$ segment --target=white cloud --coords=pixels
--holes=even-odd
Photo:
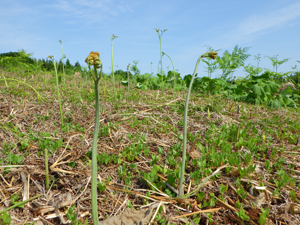
[[[237,31],[242,35],[246,37],[248,35],[256,34],[256,33],[265,31],[269,29],[281,27],[285,25],[289,22],[295,19],[300,16],[300,3],[296,3],[292,5],[291,5],[279,10],[272,12],[270,12],[264,15],[253,15],[248,18],[244,21],[238,26]]]
[[[296,25],[295,21],[300,15],[300,3],[296,3],[291,5],[290,5],[278,10],[270,12],[266,12],[265,14],[255,15],[251,15],[247,18],[238,24],[237,24],[236,28],[226,34],[219,37],[219,38],[215,39],[211,42],[210,46],[214,46],[224,48],[235,46],[238,42],[240,44],[248,42],[258,38],[262,34],[271,31],[275,29],[279,29],[285,26],[292,24]]]

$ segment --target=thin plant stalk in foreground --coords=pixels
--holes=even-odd
[[[129,89],[129,81],[130,77],[129,74],[130,62],[127,67],[127,75],[128,79],[127,83],[128,81],[127,86],[128,84],[127,93],[127,103],[128,103]]]
[[[113,61],[113,41],[116,37],[117,39],[117,36],[113,34],[110,38],[111,40],[111,55],[112,71],[112,80],[113,86],[114,98],[116,99],[115,84],[114,72]]]
[[[298,74],[298,87],[300,90],[300,72],[298,71],[297,70]],[[299,64],[300,62],[299,60],[298,60],[297,61]]]
[[[46,189],[48,192],[49,188],[49,175],[48,160],[48,150],[49,149],[45,148],[45,177],[46,175],[45,182]]]
[[[41,96],[36,90],[34,87],[22,81],[10,78],[6,78],[3,74],[2,76],[4,77],[4,79],[0,79],[0,81],[4,80],[6,84],[6,88],[7,86],[8,88],[7,81],[13,81],[24,84],[25,85],[26,85],[32,89],[37,95],[38,99],[45,100],[45,99],[41,97]]]
[[[64,58],[66,58],[66,56],[64,54],[63,49],[62,40],[59,40],[59,41],[61,45],[62,53],[62,57],[63,71],[63,80],[65,83],[65,77],[64,64],[65,66],[64,62]]]
[[[97,205],[97,144],[99,129],[99,119],[100,115],[99,110],[100,112],[99,103],[99,82],[101,78],[102,74],[102,63],[99,57],[99,53],[98,52],[94,52],[92,51],[86,59],[85,61],[88,65],[89,70],[92,78],[94,82],[95,94],[95,126],[93,138],[92,153],[92,173],[91,184],[92,210],[92,214],[93,224],[99,224],[98,212]],[[100,69],[100,73],[98,73],[97,69]],[[94,70],[91,69],[92,65]]]
[[[57,93],[57,97],[59,105],[61,120],[61,126],[63,126],[63,115],[61,105],[59,90],[58,79],[58,75],[57,70],[56,63],[53,56],[48,56],[48,58],[52,59],[54,65],[56,77],[56,83]]]
[[[162,55],[166,55],[170,60],[172,64],[173,68],[173,74],[174,78],[173,76],[174,82],[174,98],[175,96],[175,88],[176,82],[175,69],[174,64],[172,60],[169,55],[168,55],[164,52],[162,52]]]
[[[7,208],[0,211],[0,215],[3,213],[8,211],[19,206],[26,204],[26,203],[38,198],[42,195],[40,194],[39,194],[35,196],[26,200],[21,202],[17,202],[17,203]]]
[[[160,54],[161,70],[161,75],[163,79],[163,71],[162,56],[162,47],[161,40],[162,34],[166,31],[168,30],[166,29],[162,30],[154,28],[156,31],[158,35],[160,43]],[[163,88],[163,81],[162,79],[161,88],[162,90]]]
[[[187,133],[187,119],[188,109],[189,99],[192,87],[196,72],[197,72],[199,64],[201,59],[207,57],[214,59],[215,59],[218,53],[213,51],[211,51],[200,56],[197,61],[192,77],[190,82],[188,91],[186,97],[184,112],[183,125],[183,148],[181,166],[180,175],[179,190],[178,197],[184,196],[183,195],[183,185],[185,169],[186,153]]]

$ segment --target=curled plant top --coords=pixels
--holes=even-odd
[[[119,36],[117,36],[113,34],[111,37],[111,41],[112,40],[118,37]]]
[[[102,65],[99,57],[99,53],[97,52],[91,51],[89,55],[86,59],[85,61],[88,65],[89,66],[93,66],[98,69],[101,68],[101,64]]]
[[[206,57],[208,57],[215,60],[217,56],[218,52],[211,51],[211,52],[206,53]],[[204,55],[205,55],[205,54],[204,53]]]

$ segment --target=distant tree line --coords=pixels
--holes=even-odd
[[[244,61],[250,56],[247,52],[249,48],[240,48],[236,45],[232,53],[225,51],[222,56],[218,56],[216,60],[212,62],[206,59],[201,60],[207,65],[205,68],[207,73],[207,77],[211,78],[212,73],[219,69],[222,73],[219,78],[235,83],[233,80],[234,79],[233,74],[236,69],[243,66],[247,77],[251,75],[257,76],[264,71],[268,71],[272,74],[269,76],[280,83],[284,81],[287,77],[291,79],[296,83],[300,83],[300,72],[295,65],[294,71],[290,71],[286,73],[278,73],[277,68],[289,59],[278,60],[277,56],[271,57],[267,57],[271,60],[273,67],[273,71],[259,67],[260,55],[254,56],[257,61],[257,66],[249,65],[244,65]],[[22,71],[29,73],[49,72],[54,70],[53,62],[50,58],[37,59],[32,57],[33,53],[28,53],[23,49],[16,52],[0,53],[0,69],[13,72]],[[66,59],[64,65],[66,74],[73,74],[76,72],[80,72],[84,75],[89,73],[86,67],[82,67],[78,61],[73,65],[71,64],[69,59]],[[131,66],[129,74],[130,79],[134,78],[135,82],[141,71],[137,68],[138,61],[133,61],[134,65]],[[127,80],[127,72],[120,69],[115,71],[116,79]],[[157,77],[162,80],[169,80],[169,78],[173,76],[173,71],[168,71],[168,75],[164,74],[163,75],[157,74]],[[56,63],[59,74],[63,72],[63,64],[61,59]],[[175,74],[178,79],[182,79],[182,76],[178,73]],[[214,50],[212,48],[208,47],[208,51]],[[110,76],[110,74],[105,74],[106,76]],[[300,61],[296,62],[300,63]]]
[[[0,53],[0,69],[10,69],[17,66],[25,70],[30,71],[36,71],[38,70],[46,72],[47,71],[53,71],[54,69],[53,61],[52,60],[48,58],[44,59],[39,59],[33,58],[32,59],[31,54],[26,53],[26,51],[22,50],[20,50],[17,52]],[[65,64],[65,71],[67,74],[71,74],[77,72],[82,72],[82,68],[79,62],[78,61],[73,65],[71,64],[69,59],[66,59]],[[58,71],[61,72],[63,71],[63,65],[62,60],[58,60],[60,61],[56,62]]]

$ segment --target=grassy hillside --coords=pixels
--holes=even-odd
[[[192,92],[188,115],[188,133],[186,171],[184,182],[184,193],[191,193],[187,198],[177,198],[182,149],[183,115],[186,91],[184,83],[175,92],[171,84],[162,90],[150,88],[144,90],[133,87],[136,83],[129,83],[130,91],[117,80],[115,98],[110,78],[105,77],[100,82],[100,128],[97,145],[98,185],[98,210],[100,221],[119,215],[123,212],[130,213],[126,208],[137,210],[147,209],[156,206],[150,214],[155,224],[299,224],[300,176],[299,140],[300,126],[299,101],[294,97],[295,107],[269,107],[267,101],[255,104],[228,97],[228,91],[211,93],[210,86],[199,86]],[[0,83],[0,221],[11,220],[11,224],[29,224],[35,221],[39,221],[45,224],[92,224],[91,215],[91,152],[95,119],[93,83],[82,73],[65,75],[65,80],[59,84],[63,119],[62,125],[56,92],[55,77],[52,73],[17,73],[2,71]],[[46,190],[45,182],[46,178],[45,157],[46,152],[48,157],[50,188]],[[17,203],[37,196],[24,205]],[[5,213],[1,211],[16,205]],[[208,82],[202,79],[197,82]]]

